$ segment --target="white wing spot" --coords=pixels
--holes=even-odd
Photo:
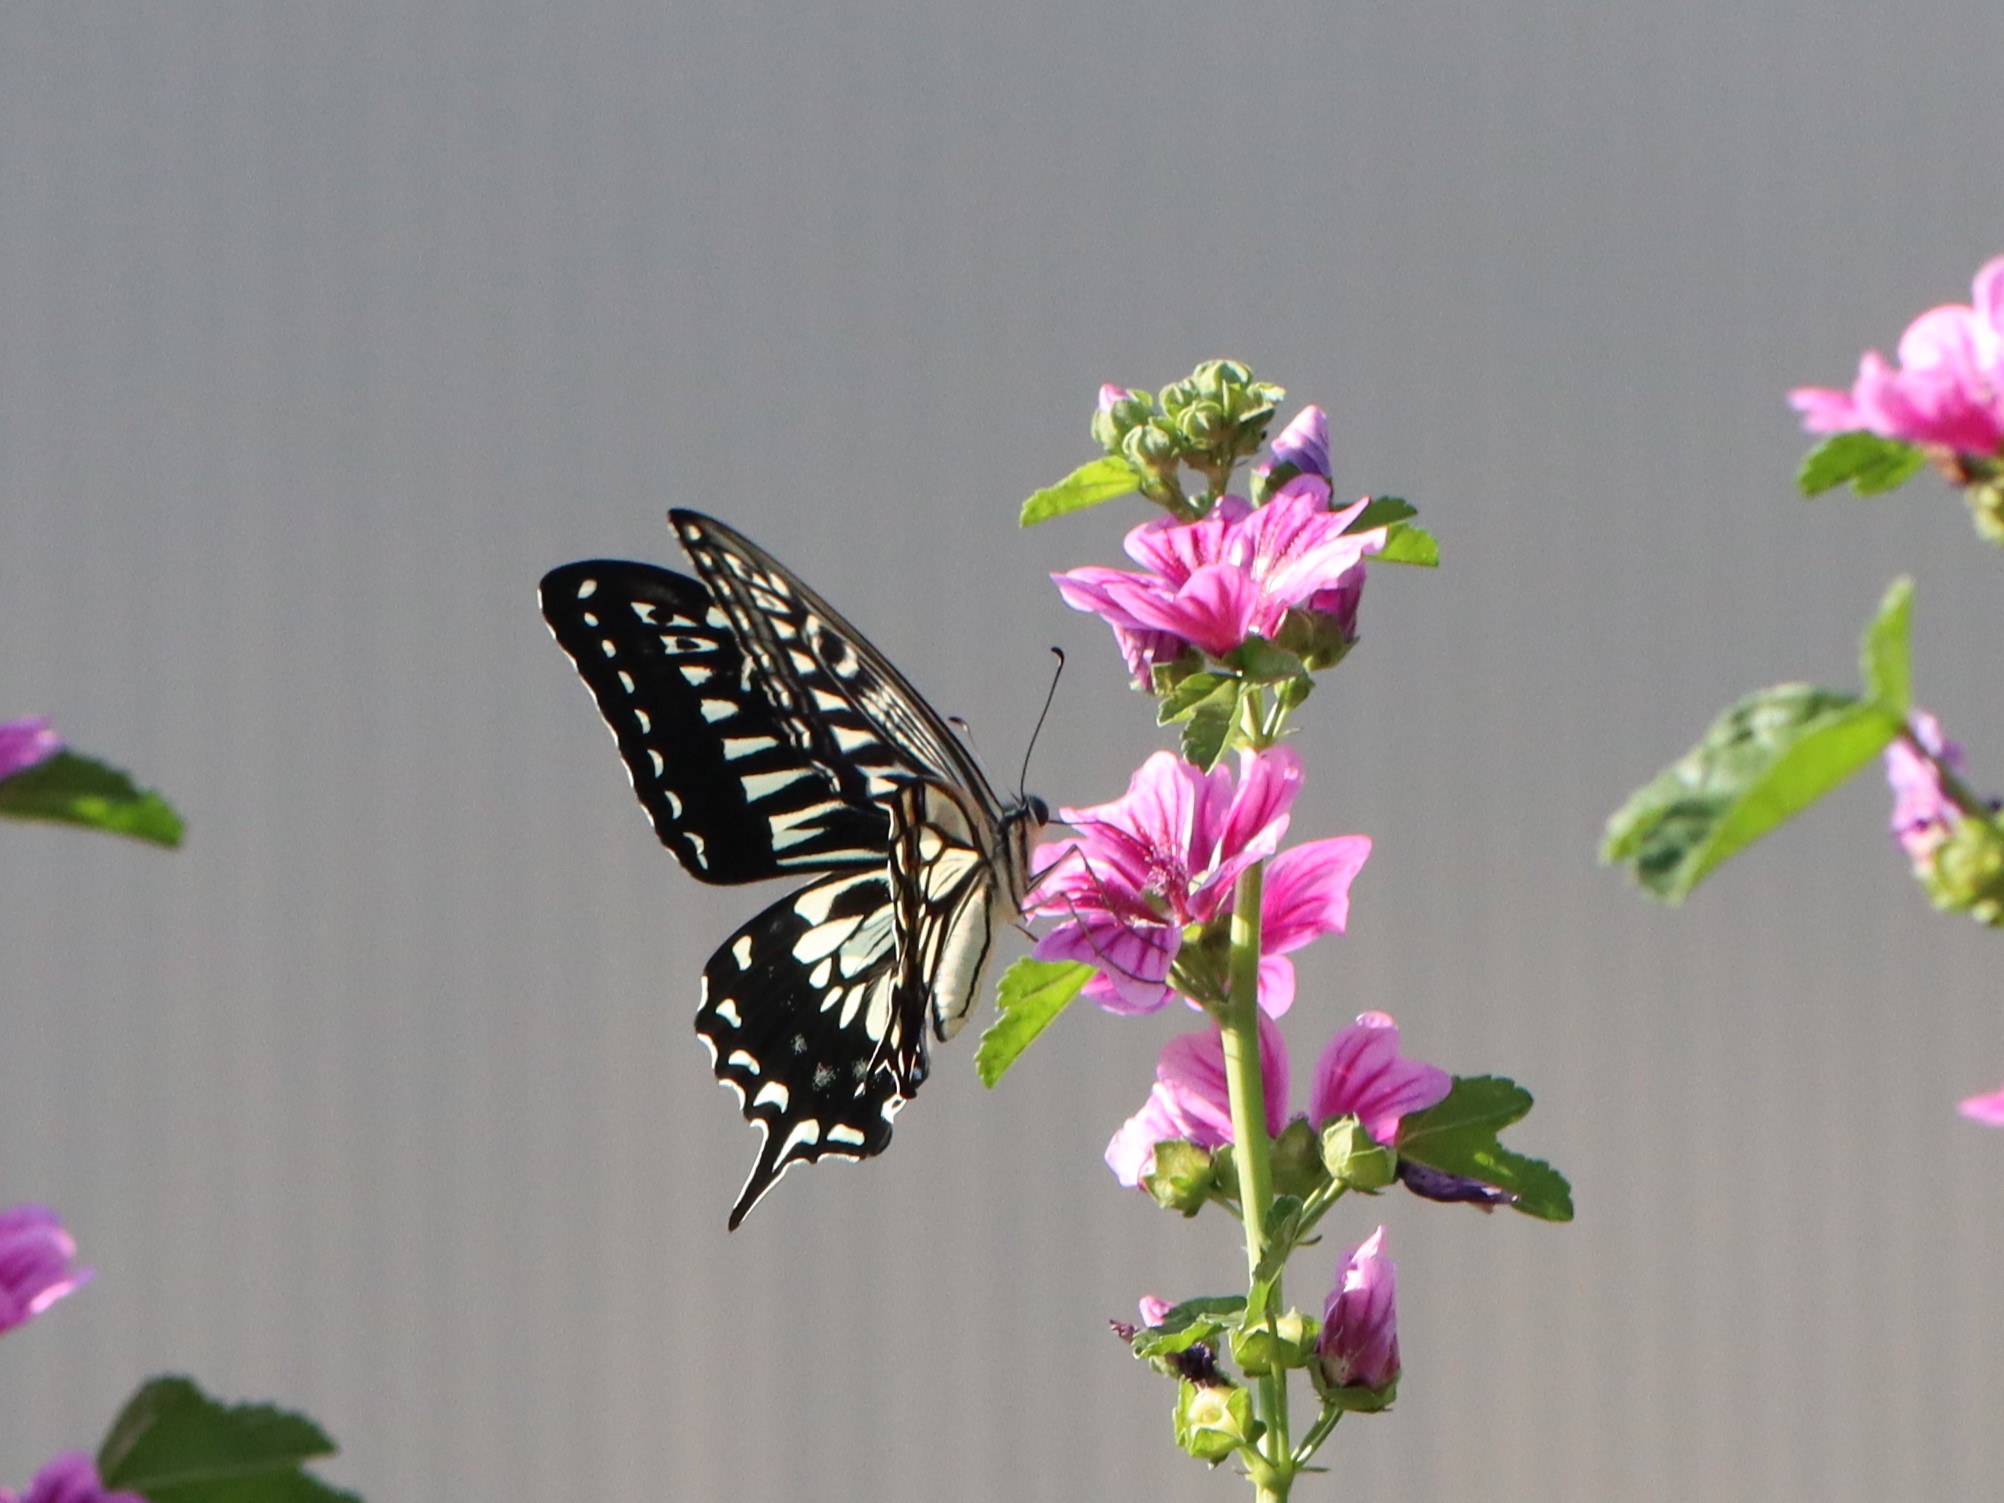
[[[740,935],[732,944],[730,954],[741,970],[748,969],[752,963],[753,949],[749,935]]]
[[[767,736],[753,736],[755,737],[722,738],[722,744],[727,758],[733,760],[772,748],[778,744],[775,738]]]
[[[617,655],[618,650],[614,642],[610,638],[601,640],[602,655],[609,659]]]
[[[635,719],[643,733],[651,732],[651,718],[646,710],[635,707],[633,711]]]
[[[714,676],[714,670],[706,666],[695,664],[681,665],[680,670],[685,680],[693,687],[699,688]]]
[[[741,783],[748,802],[756,802],[792,786],[807,775],[797,770],[786,770],[778,772],[764,772],[747,774],[742,777]]]
[[[654,772],[657,777],[661,776],[665,770],[665,761],[661,753],[653,748],[648,748],[648,754],[651,760]]]
[[[818,1091],[825,1091],[833,1084],[836,1078],[836,1072],[832,1067],[824,1063],[816,1066],[812,1075],[813,1088]]]
[[[830,1125],[827,1134],[828,1141],[860,1147],[866,1142],[865,1133],[848,1124],[836,1123]]]
[[[590,598],[596,591],[598,587],[598,581],[592,578],[588,578],[581,581],[577,590],[577,599],[582,600]]]
[[[711,1009],[713,1015],[734,1029],[742,1027],[742,1020],[734,1001],[726,999]],[[715,1046],[712,1043],[713,1058]]]
[[[790,1103],[790,1089],[781,1081],[767,1081],[750,1103],[753,1108],[769,1105],[773,1105],[783,1112],[787,1109]]]
[[[731,1067],[741,1069],[755,1077],[761,1073],[760,1063],[752,1054],[743,1050],[735,1050],[727,1057],[726,1064]]]
[[[587,611],[582,614],[582,619],[586,625],[596,628],[600,624],[598,616],[593,612]]]
[[[712,723],[728,719],[737,712],[737,704],[732,700],[704,698],[700,702],[701,713],[706,721]]]
[[[634,615],[642,622],[650,625],[654,623],[655,617],[655,606],[648,602],[635,601],[630,603]]]
[[[630,674],[623,669],[617,671],[617,675],[625,692],[631,694],[635,692],[635,682]]]

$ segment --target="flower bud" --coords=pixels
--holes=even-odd
[[[1316,1348],[1320,1376],[1328,1389],[1361,1388],[1380,1395],[1388,1394],[1401,1373],[1395,1321],[1395,1267],[1383,1251],[1385,1231],[1382,1226],[1346,1258],[1338,1270],[1336,1284],[1325,1305],[1323,1325]]]
[[[1150,395],[1108,384],[1101,387],[1098,404],[1092,423],[1092,436],[1108,454],[1121,452],[1122,440],[1129,431],[1148,422],[1154,413],[1154,402]]]
[[[1347,1115],[1329,1122],[1323,1129],[1321,1137],[1321,1160],[1332,1179],[1349,1189],[1367,1192],[1382,1190],[1394,1182],[1398,1166],[1397,1155],[1392,1149],[1378,1143],[1364,1128],[1356,1115]]]
[[[1254,1417],[1250,1392],[1240,1387],[1202,1386],[1185,1378],[1180,1385],[1174,1420],[1177,1445],[1193,1456],[1215,1464],[1258,1439],[1264,1428]]]
[[[1245,1373],[1252,1375],[1284,1371],[1305,1366],[1315,1345],[1318,1329],[1314,1321],[1297,1310],[1291,1310],[1267,1324],[1263,1323],[1234,1333],[1231,1343],[1232,1355]]]

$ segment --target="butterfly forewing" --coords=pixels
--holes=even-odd
[[[715,883],[747,882],[795,871],[881,863],[887,825],[883,811],[868,801],[859,778],[848,789],[824,761],[804,754],[747,667],[730,622],[698,581],[641,563],[596,559],[553,569],[541,583],[545,620],[590,687],[658,835],[692,874]]]

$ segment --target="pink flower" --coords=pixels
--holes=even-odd
[[[1156,1144],[1181,1139],[1203,1148],[1215,1148],[1234,1141],[1221,1031],[1214,1025],[1208,1029],[1171,1038],[1160,1051],[1156,1081],[1141,1110],[1121,1127],[1109,1144],[1104,1157],[1122,1185],[1132,1188],[1153,1171]],[[1269,1135],[1277,1135],[1285,1125],[1290,1066],[1285,1044],[1277,1026],[1262,1015],[1259,1020],[1262,1075]]]
[[[1386,529],[1345,534],[1367,502],[1331,511],[1326,414],[1311,405],[1272,442],[1272,457],[1259,467],[1266,475],[1285,465],[1299,471],[1257,510],[1241,497],[1224,496],[1208,516],[1194,523],[1157,518],[1130,531],[1124,547],[1142,571],[1087,566],[1052,576],[1062,596],[1074,609],[1100,615],[1111,626],[1130,670],[1143,688],[1150,687],[1153,666],[1173,660],[1192,647],[1221,659],[1255,635],[1272,640],[1291,609],[1337,614],[1351,640],[1363,582],[1362,559],[1384,547]],[[1129,394],[1105,387],[1101,409]]]
[[[1388,1147],[1395,1143],[1401,1117],[1435,1106],[1449,1094],[1453,1079],[1444,1069],[1400,1056],[1398,1028],[1392,1018],[1381,1012],[1367,1012],[1332,1038],[1317,1062],[1310,1090],[1309,1121],[1317,1127],[1337,1117],[1355,1115],[1372,1138]]]
[[[1983,1125],[1995,1127],[2004,1127],[2004,1086],[1995,1091],[1966,1098],[1958,1106],[1960,1114]]]
[[[1401,1371],[1396,1329],[1395,1266],[1383,1253],[1385,1230],[1381,1225],[1367,1240],[1351,1252],[1339,1266],[1335,1285],[1325,1305],[1323,1323],[1316,1349],[1324,1378],[1333,1387],[1361,1387],[1381,1392],[1396,1381]]]
[[[1935,851],[1948,838],[1960,813],[1944,791],[1936,758],[1959,775],[1964,765],[1961,745],[1944,739],[1937,717],[1923,710],[1914,711],[1909,725],[1921,751],[1903,737],[1895,740],[1885,751],[1887,778],[1894,795],[1890,830],[1918,872],[1930,869]]]
[[[47,718],[35,717],[0,724],[0,779],[4,779],[38,764],[62,749],[63,743]]]
[[[1300,758],[1285,746],[1240,755],[1237,787],[1226,766],[1203,773],[1166,751],[1153,754],[1134,775],[1125,797],[1104,805],[1058,811],[1077,832],[1071,839],[1043,843],[1032,859],[1040,878],[1025,911],[1062,918],[1036,945],[1037,959],[1084,961],[1097,969],[1084,991],[1110,1011],[1128,1014],[1157,1011],[1172,995],[1169,977],[1188,925],[1209,923],[1229,910],[1234,884],[1248,866],[1274,855],[1302,780]],[[1311,842],[1277,856],[1268,872],[1262,903],[1261,1006],[1277,1017],[1292,1001],[1295,971],[1285,955],[1323,933],[1343,931],[1347,921],[1349,886],[1371,850],[1368,837],[1346,836]]]
[[[49,1208],[25,1203],[0,1213],[0,1332],[22,1325],[91,1279],[92,1271],[72,1268],[77,1247]]]
[[[65,1452],[52,1459],[37,1475],[24,1496],[0,1487],[0,1503],[147,1503],[141,1495],[127,1491],[105,1492],[93,1460],[83,1452]]]
[[[1159,1326],[1174,1307],[1172,1302],[1153,1295],[1143,1295],[1139,1301],[1139,1312],[1144,1326]]]
[[[1938,446],[1963,454],[1990,457],[2004,449],[2004,256],[1984,264],[1973,281],[1973,305],[1946,305],[1924,312],[1908,327],[1898,346],[1899,366],[1890,366],[1876,350],[1865,353],[1851,391],[1804,387],[1790,393],[1790,402],[1803,416],[1805,430],[1821,434],[1863,430],[1912,444]]]

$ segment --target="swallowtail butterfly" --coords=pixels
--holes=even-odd
[[[720,884],[802,874],[813,879],[742,926],[708,960],[696,1022],[720,1080],[738,1093],[744,1116],[764,1134],[759,1154],[729,1219],[732,1229],[791,1165],[831,1156],[864,1159],[889,1145],[893,1117],[928,1075],[927,1029],[944,1041],[961,1027],[978,991],[998,917],[1011,918],[1025,893],[1030,844],[1049,815],[1037,798],[1004,806],[952,729],[854,627],[771,555],[720,521],[679,509],[669,520],[693,561],[698,579],[637,562],[592,559],[555,568],[540,583],[541,607],[551,630],[593,694],[658,836],[695,878]]]

